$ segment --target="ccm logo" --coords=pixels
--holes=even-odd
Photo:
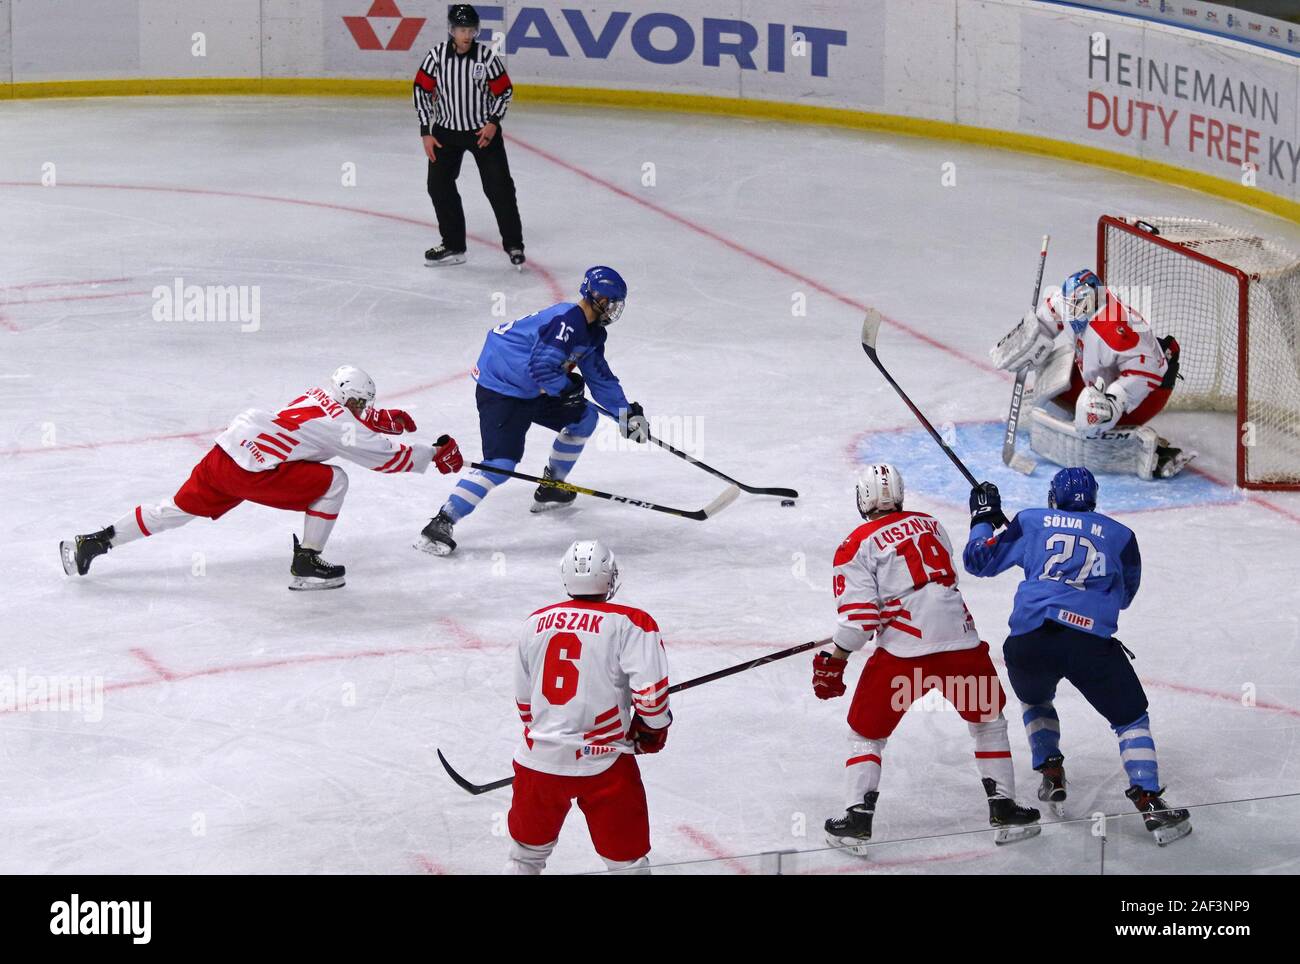
[[[1062,621],[1071,625],[1084,629],[1091,629],[1094,625],[1094,619],[1062,609],[1058,611],[1058,618]]]

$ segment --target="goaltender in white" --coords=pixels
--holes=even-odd
[[[1035,310],[1031,310],[990,353],[997,367],[1018,373],[1024,367],[1034,373],[1033,406],[1030,416],[1030,445],[1035,453],[1061,466],[1084,466],[1094,470],[1137,474],[1142,479],[1169,478],[1178,474],[1197,453],[1174,447],[1146,423],[1166,406],[1178,376],[1178,344],[1172,337],[1158,338],[1144,318],[1124,303],[1088,268],[1068,276],[1059,293],[1053,293]]]

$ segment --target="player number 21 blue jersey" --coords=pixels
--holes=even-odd
[[[1009,626],[1013,635],[1030,632],[1050,620],[1106,638],[1117,632],[1119,612],[1130,604],[1140,587],[1141,563],[1136,537],[1129,528],[1100,513],[1039,509],[1030,509],[1019,512],[1003,532],[995,536],[988,522],[974,526],[962,558],[967,571],[976,576],[993,576],[1014,566],[1021,566],[1025,577],[1017,589]]]

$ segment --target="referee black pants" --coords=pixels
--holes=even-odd
[[[466,231],[463,207],[456,183],[465,153],[471,153],[477,164],[483,190],[493,209],[505,250],[523,249],[522,229],[514,184],[510,171],[502,133],[500,129],[486,147],[477,147],[477,131],[457,131],[434,125],[430,132],[442,146],[434,149],[437,160],[428,163],[427,189],[435,210],[443,245],[450,250],[462,251],[466,250]]]

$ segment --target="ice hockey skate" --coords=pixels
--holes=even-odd
[[[1171,808],[1162,798],[1164,787],[1150,792],[1138,786],[1131,786],[1125,793],[1142,815],[1146,828],[1152,835],[1158,845],[1163,847],[1191,833],[1192,827],[1188,810]]]
[[[879,791],[871,791],[865,794],[863,803],[854,805],[848,808],[843,816],[826,820],[824,827],[827,842],[861,857],[867,856],[868,850],[867,845],[872,835],[872,824]]]
[[[564,490],[550,485],[539,484],[535,490],[530,512],[535,514],[569,506],[576,500],[577,492]],[[544,471],[544,477],[548,479],[555,478],[551,469],[548,465]]]
[[[72,540],[61,541],[59,547],[61,560],[65,574],[86,575],[94,559],[100,555],[106,554],[111,549],[111,541],[115,533],[112,525],[94,533],[75,536]]]
[[[345,566],[333,565],[321,559],[318,551],[302,547],[296,535],[292,538],[294,544],[293,559],[290,570],[292,577],[289,589],[296,591],[305,591],[335,589],[345,585]]]
[[[1002,796],[994,781],[985,777],[982,782],[988,798],[989,810],[989,824],[997,830],[994,836],[995,844],[1000,845],[1017,842],[1037,836],[1041,833],[1040,814],[1037,809],[1019,806],[1015,800]]]
[[[454,524],[450,517],[441,510],[424,528],[414,547],[432,555],[441,556],[450,555],[455,549],[457,544],[452,536]]]
[[[466,252],[462,250],[451,250],[440,244],[425,251],[425,262],[426,266],[434,267],[456,265],[465,263],[467,259]]]
[[[1041,775],[1041,781],[1037,792],[1039,801],[1047,803],[1053,814],[1059,817],[1066,817],[1065,804],[1067,798],[1066,781],[1063,765],[1063,755],[1056,754],[1046,758],[1041,766],[1036,768]]]

